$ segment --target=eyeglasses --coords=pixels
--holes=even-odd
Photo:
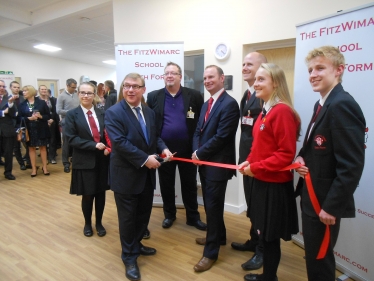
[[[163,76],[175,76],[180,75],[180,73],[174,72],[167,72],[163,74],[165,75]]]
[[[143,86],[135,85],[131,85],[125,84],[124,86],[123,84],[123,89],[126,90],[130,90],[132,88],[134,90],[140,90],[138,89],[145,87]]]
[[[2,88],[6,89],[6,86],[0,85],[0,88]]]
[[[96,93],[91,92],[87,92],[81,91],[78,93],[82,96],[92,96]]]

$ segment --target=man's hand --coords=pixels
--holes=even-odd
[[[299,163],[304,166],[301,167],[296,169],[296,170],[303,178],[309,171],[309,170],[305,165],[304,159],[300,156],[299,156],[295,159],[295,163]]]
[[[146,167],[150,169],[157,169],[161,165],[156,158],[158,156],[154,155],[149,155],[147,162],[145,164]]]
[[[165,155],[165,158],[169,158],[173,156],[173,155],[170,151],[170,150],[166,148],[166,150],[165,148],[162,152],[163,155]]]
[[[198,161],[199,160],[196,154],[196,150],[192,155],[191,158],[193,160],[197,160]],[[194,163],[195,165],[199,166],[202,164]]]
[[[104,144],[100,142],[96,144],[96,148],[99,150],[104,150],[106,148],[105,144]]]
[[[320,221],[326,225],[335,225],[336,219],[337,218],[327,213],[322,209],[321,210],[319,214],[320,220]]]

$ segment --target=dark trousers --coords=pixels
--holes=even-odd
[[[252,198],[252,189],[254,177],[244,176],[243,177],[243,181],[244,191],[247,207],[247,218],[251,218],[250,212],[251,200],[257,200],[254,198]],[[252,241],[257,244],[256,251],[256,253],[263,253],[264,245],[263,241],[261,240],[260,239],[258,234],[256,230],[254,228],[252,223],[249,234],[250,232],[251,241]]]
[[[228,180],[222,181],[213,181],[207,180],[200,172],[200,178],[202,186],[203,197],[205,210],[207,219],[207,225],[206,244],[204,248],[203,256],[212,259],[217,260],[221,241],[226,241],[226,230],[224,222],[224,208],[225,194]]]
[[[48,158],[49,162],[50,162],[56,158],[56,152],[57,148],[56,139],[56,131],[58,128],[58,124],[54,123],[56,122],[51,122],[53,123],[49,126],[50,132],[51,138],[50,136],[50,141],[48,149]]]
[[[331,237],[329,246],[326,255],[324,259],[316,259],[324,236],[326,226],[320,221],[319,217],[311,217],[302,212],[302,222],[304,243],[305,249],[307,273],[309,281],[335,281],[335,260],[334,256],[333,249],[336,243],[338,237],[340,226],[340,219],[336,219],[336,225],[330,225],[330,233]]]
[[[163,201],[163,209],[165,218],[172,219],[176,217],[175,194],[175,183],[176,167],[178,167],[180,177],[182,198],[186,211],[186,215],[187,221],[193,223],[200,219],[200,215],[198,211],[197,192],[197,183],[196,179],[197,171],[195,164],[175,161],[170,161],[162,164],[158,169],[160,188]]]
[[[152,208],[153,196],[154,191],[149,174],[148,173],[145,189],[139,194],[123,194],[115,192],[114,195],[117,208],[119,227],[120,238],[122,250],[121,258],[125,264],[134,264],[136,261],[140,253],[141,241],[144,233],[148,225]]]
[[[6,137],[0,136],[0,146],[4,160],[5,164],[4,165],[4,175],[8,175],[12,173],[13,163],[13,152],[15,137]]]
[[[16,136],[14,143],[13,151],[17,161],[19,164],[20,165],[24,165],[24,161],[22,157],[21,150],[21,142],[17,141],[17,137]]]
[[[71,148],[68,142],[68,140],[65,134],[65,125],[63,121],[62,126],[62,136],[63,140],[62,149],[62,162],[64,166],[70,166],[69,157],[71,156],[72,152]]]

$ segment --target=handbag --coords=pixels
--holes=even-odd
[[[22,142],[28,142],[29,140],[29,135],[25,122],[24,118],[21,119],[20,128],[18,128],[16,132],[17,134],[17,141]]]

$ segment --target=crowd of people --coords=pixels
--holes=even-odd
[[[84,221],[83,234],[88,237],[94,234],[91,216],[95,204],[95,226],[98,237],[106,236],[106,231],[102,223],[106,190],[112,189],[117,207],[122,259],[128,280],[140,280],[141,276],[136,258],[156,254],[156,249],[143,245],[142,240],[150,237],[148,226],[151,213],[157,168],[163,204],[164,218],[160,226],[170,229],[178,217],[175,205],[175,179],[177,166],[180,174],[182,199],[186,210],[186,224],[206,232],[205,237],[196,238],[196,243],[204,246],[202,257],[193,268],[197,273],[209,270],[218,258],[221,245],[226,245],[226,229],[224,221],[225,195],[228,181],[239,172],[243,175],[243,184],[248,216],[251,222],[248,241],[231,243],[232,249],[242,251],[250,251],[254,253],[241,267],[248,271],[263,268],[263,274],[246,274],[243,280],[276,281],[281,255],[280,238],[288,242],[299,230],[295,196],[301,195],[302,224],[305,247],[308,281],[335,281],[335,263],[333,249],[337,240],[341,218],[353,217],[355,212],[353,194],[358,185],[364,166],[364,147],[365,119],[359,106],[352,96],[344,90],[341,84],[345,66],[344,57],[336,47],[324,46],[311,51],[306,58],[309,80],[313,91],[320,94],[320,100],[315,105],[301,150],[296,154],[296,143],[301,135],[301,120],[293,105],[283,70],[258,52],[251,52],[244,57],[242,69],[243,79],[249,84],[239,103],[224,89],[225,74],[216,64],[205,67],[203,78],[205,87],[210,96],[205,103],[200,92],[181,85],[182,73],[180,66],[172,62],[167,63],[164,72],[165,87],[149,93],[146,103],[142,95],[146,93],[145,79],[137,73],[128,73],[121,83],[118,97],[112,81],[97,84],[93,81],[81,83],[78,88],[75,79],[67,79],[65,90],[55,99],[49,96],[46,86],[39,86],[39,97],[32,86],[22,87],[23,96],[19,94],[19,84],[14,81],[10,84],[11,94],[7,94],[4,81],[0,81],[0,140],[5,163],[5,177],[10,180],[15,179],[11,172],[13,151],[22,170],[26,169],[14,128],[25,124],[29,132],[27,164],[31,165],[33,178],[37,175],[36,146],[40,151],[43,175],[49,175],[47,163],[56,164],[57,132],[62,127],[62,160],[65,172],[69,174],[72,155],[72,166],[70,193],[82,196],[82,210]],[[200,178],[207,223],[201,220],[197,200],[197,171]],[[239,161],[236,160],[235,139],[239,121],[240,125]],[[204,164],[199,161],[236,165],[238,170]],[[293,162],[300,179],[295,190],[293,172],[288,168]],[[170,161],[176,153],[180,161]],[[327,228],[330,234],[325,242]],[[315,208],[316,200],[321,210]]]

